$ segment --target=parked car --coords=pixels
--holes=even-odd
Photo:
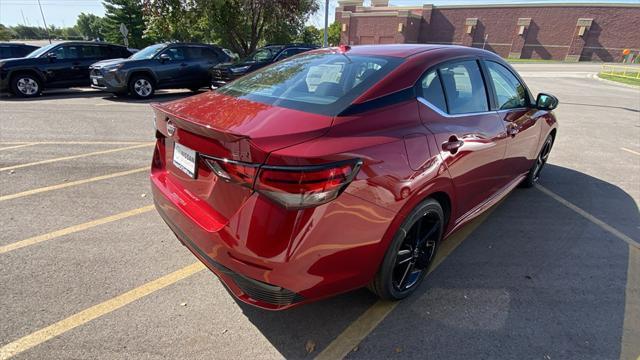
[[[39,96],[44,88],[64,88],[89,85],[89,66],[99,60],[126,57],[132,55],[125,47],[106,43],[72,41],[48,45],[32,52],[23,58],[0,60],[0,91],[8,91],[18,96],[25,97]]]
[[[92,87],[119,95],[125,95],[129,93],[136,98],[151,98],[156,89],[177,88],[188,88],[195,91],[202,87],[209,86],[211,79],[208,72],[209,68],[221,62],[227,62],[231,59],[217,46],[202,44],[180,43],[165,43],[148,46],[126,59],[120,59],[95,63],[91,67],[91,77]]]
[[[0,59],[16,58],[20,58],[25,56],[39,48],[38,46],[34,46],[21,43],[7,42],[0,42]]]
[[[256,50],[246,58],[237,63],[222,63],[211,68],[212,87],[214,88],[222,86],[231,81],[246,74],[266,66],[270,64],[287,58],[294,55],[307,51],[318,48],[316,45],[302,44],[271,44]]]
[[[542,92],[534,98],[517,72],[498,55],[479,49],[455,46],[405,44],[332,48],[312,51],[249,74],[212,92],[154,106],[157,141],[151,168],[152,191],[157,210],[181,242],[221,280],[235,296],[247,303],[267,309],[281,309],[367,286],[382,299],[397,300],[412,294],[424,279],[443,239],[504,198],[516,186],[533,187],[547,160],[556,137],[557,125],[553,110],[558,104],[556,97]]]

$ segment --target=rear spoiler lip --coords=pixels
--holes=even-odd
[[[196,119],[184,117],[169,110],[160,103],[152,103],[151,106],[154,110],[161,112],[165,114],[177,123],[178,126],[190,132],[207,137],[226,142],[234,142],[243,139],[251,140],[249,136],[239,134],[223,130],[207,125],[200,124]]]

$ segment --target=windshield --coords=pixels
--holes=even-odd
[[[350,105],[353,100],[385,75],[395,68],[403,60],[399,58],[376,56],[347,55],[331,53],[332,54],[307,54],[293,57],[247,75],[218,89],[221,93],[263,103],[327,115],[337,115]]]
[[[58,45],[56,44],[49,44],[49,45],[39,48],[30,53],[25,57],[28,58],[35,58],[40,56],[40,55],[48,53],[51,50]]]
[[[272,59],[283,47],[266,47],[264,48],[258,49],[249,55],[244,61],[254,61],[259,62],[268,61]]]
[[[162,50],[165,46],[164,44],[155,44],[157,45],[152,45],[145,48],[137,52],[131,56],[130,55],[130,59],[139,60],[147,59],[151,59]]]

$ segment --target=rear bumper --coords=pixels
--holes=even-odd
[[[217,262],[198,247],[194,242],[190,240],[182,230],[178,228],[164,212],[161,206],[156,202],[156,208],[163,219],[181,242],[185,246],[204,264],[222,280],[223,284],[237,297],[243,301],[250,304],[273,310],[282,309],[289,307],[304,300],[302,296],[284,288],[272,285],[247,277],[232,270]]]
[[[280,310],[354,289],[366,285],[375,274],[386,250],[386,245],[383,239],[394,214],[345,192],[335,201],[313,208],[288,211],[259,194],[253,192],[241,206],[226,218],[184,186],[184,179],[179,180],[166,168],[167,164],[160,164],[158,152],[165,145],[158,143],[151,173],[151,187],[156,207],[165,221],[182,243],[222,281],[234,296],[243,302],[269,310]]]

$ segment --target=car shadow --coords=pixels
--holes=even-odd
[[[201,90],[202,91],[194,92],[189,90],[181,91],[178,90],[168,91],[161,90],[156,92],[152,98],[148,99],[139,99],[129,96],[120,97],[110,94],[105,96],[104,99],[112,102],[119,103],[133,103],[146,104],[158,102],[163,102],[181,99],[200,94],[206,91],[205,89]]]
[[[628,245],[538,189],[515,189],[491,214],[425,281],[415,294],[401,303],[348,357],[365,359],[396,358],[442,358],[456,359],[479,358],[618,358],[624,316]],[[285,358],[310,358],[316,355],[375,302],[376,298],[364,288],[325,300],[279,312],[264,311],[239,302],[239,306],[247,317]],[[549,164],[543,171],[542,185],[635,240],[640,237],[638,208],[634,199],[619,187],[577,171]]]
[[[207,91],[204,87],[201,91],[195,92],[188,90],[158,90],[151,99],[139,99],[129,96],[119,97],[107,92],[88,88],[71,88],[69,89],[53,89],[44,91],[41,96],[30,98],[23,98],[4,93],[0,95],[0,101],[25,102],[36,102],[46,100],[81,98],[102,98],[108,101],[123,103],[136,103],[145,104],[157,102],[162,102],[176,100],[199,94]]]
[[[25,102],[35,102],[45,100],[73,98],[91,98],[102,97],[106,94],[101,91],[88,88],[67,88],[63,89],[55,89],[45,90],[41,96],[29,98],[24,98],[5,93],[0,94],[0,100],[4,101]]]

